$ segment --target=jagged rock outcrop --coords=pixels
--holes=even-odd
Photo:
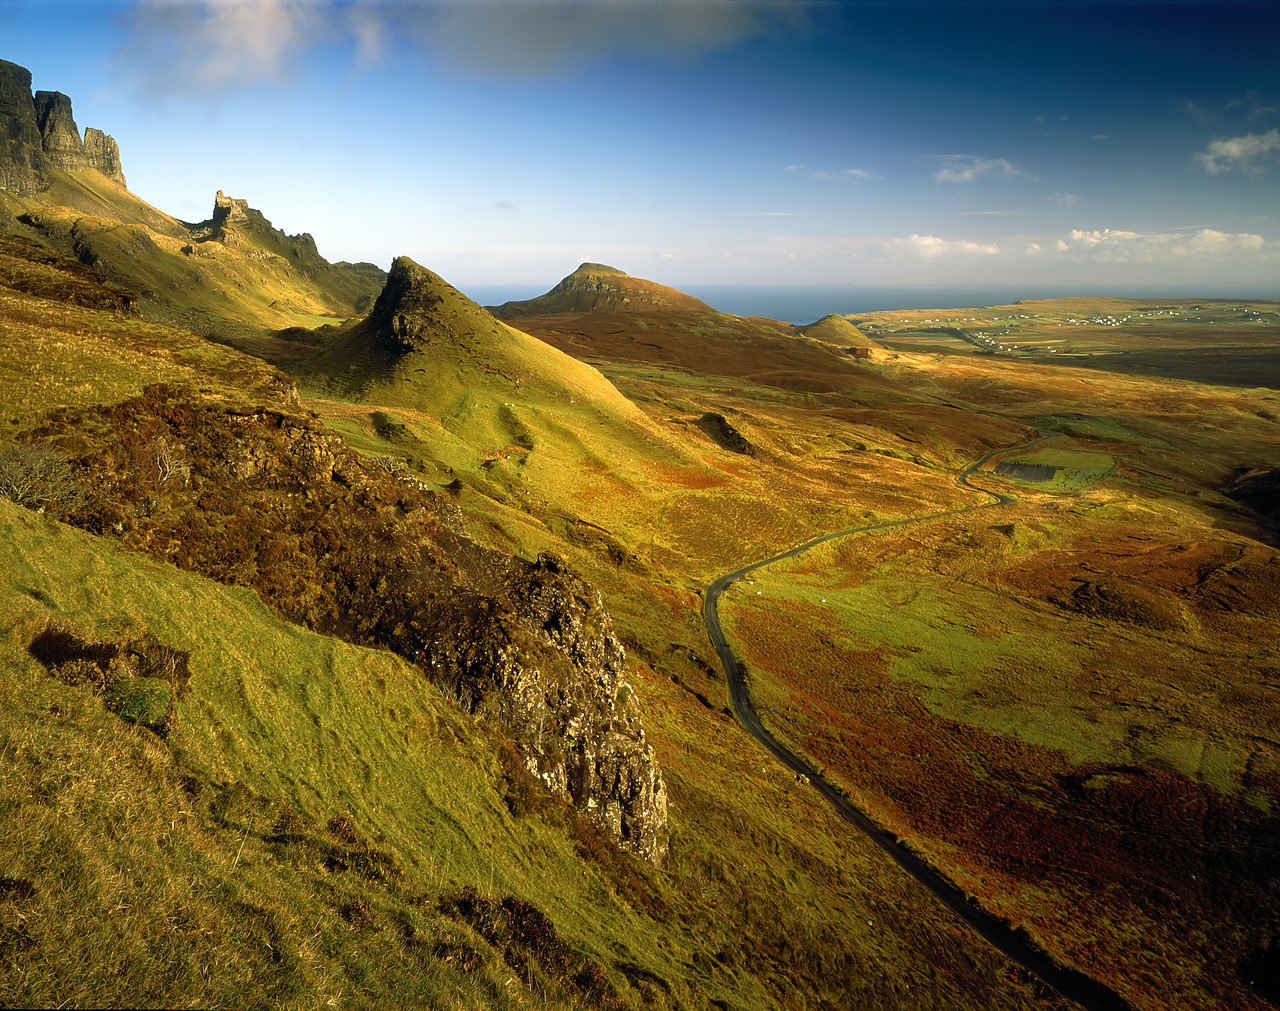
[[[481,546],[466,536],[458,506],[405,474],[398,476],[359,455],[321,424],[283,408],[232,409],[185,390],[150,386],[141,396],[117,405],[60,412],[35,434],[74,452],[80,482],[95,489],[94,504],[71,519],[89,529],[221,582],[251,587],[279,614],[326,634],[395,652],[415,665],[446,695],[514,742],[528,770],[551,791],[640,857],[660,865],[666,850],[666,788],[643,727],[639,704],[625,678],[625,656],[598,593],[551,554],[530,562]]]
[[[445,634],[434,636],[424,654],[423,666],[434,683],[469,711],[481,713],[508,732],[519,745],[529,769],[550,791],[573,804],[584,817],[606,829],[625,847],[659,865],[665,853],[667,790],[646,737],[636,697],[625,679],[625,651],[615,634],[598,592],[568,570],[560,557],[545,553],[533,564],[491,557],[479,582],[507,611],[466,604],[466,615],[444,624]],[[552,649],[535,650],[521,628],[536,628],[535,641]]]
[[[114,138],[95,128],[90,127],[85,129],[83,147],[83,157],[86,166],[97,170],[123,187],[127,187],[126,179],[122,171],[119,148]]]
[[[34,97],[37,121],[40,132],[42,147],[48,161],[52,166],[66,170],[73,170],[83,166],[83,146],[78,128],[73,118],[71,100],[68,96],[59,92],[37,91]]]
[[[83,143],[73,117],[71,99],[60,92],[41,91],[31,94],[31,72],[15,64],[0,60],[0,189],[20,194],[40,191],[49,186],[49,168],[73,171],[89,168],[95,169],[122,186],[126,186],[116,141],[99,130],[87,129]]]
[[[443,302],[443,280],[407,257],[397,257],[393,262],[385,284],[364,324],[375,342],[389,339],[393,350],[404,352],[412,351],[421,341],[428,328],[432,310]]]
[[[227,197],[222,190],[217,190],[210,220],[191,227],[193,236],[203,241],[214,241],[229,245],[243,244],[245,239],[263,241],[290,259],[321,261],[314,238],[308,233],[289,235],[277,228],[258,210],[250,207],[246,199]]]
[[[181,247],[181,253],[190,258],[215,257],[226,248],[252,261],[265,261],[287,278],[295,275],[339,301],[344,308],[364,308],[381,288],[386,273],[373,264],[330,263],[321,256],[313,236],[308,233],[289,235],[272,225],[263,213],[249,205],[247,200],[228,196],[220,189],[216,194],[210,218],[202,222],[186,226],[192,243]]]
[[[43,150],[31,88],[31,74],[27,69],[0,59],[0,189],[19,194],[40,191],[48,185],[48,164]]]
[[[544,295],[529,300],[508,302],[493,309],[494,314],[503,317],[601,311],[675,311],[716,312],[710,305],[676,289],[631,276],[616,268],[597,263],[585,262]]]

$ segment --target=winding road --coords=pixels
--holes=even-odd
[[[853,824],[985,940],[1065,997],[1092,1011],[1129,1011],[1130,1005],[1109,987],[1076,970],[1059,964],[1024,933],[975,904],[962,890],[915,855],[902,841],[876,823],[806,760],[792,752],[771,735],[758,718],[741,669],[722,630],[717,613],[717,600],[733,583],[757,569],[800,554],[820,544],[849,535],[895,528],[1016,502],[1015,498],[970,484],[969,477],[993,457],[1030,448],[1058,436],[1051,433],[1024,445],[992,451],[957,475],[959,484],[993,497],[995,501],[930,514],[926,516],[852,528],[821,536],[788,550],[719,577],[705,590],[703,612],[705,624],[725,671],[731,704],[736,718],[768,752],[793,771],[805,777],[845,820]]]

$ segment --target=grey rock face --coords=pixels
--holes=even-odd
[[[49,168],[71,171],[93,168],[124,187],[118,146],[114,139],[95,129],[86,129],[83,143],[73,116],[70,98],[59,92],[41,91],[32,96],[30,71],[11,63],[0,60],[0,189],[19,194],[41,191],[49,185]]]
[[[421,665],[435,685],[470,712],[482,714],[510,735],[523,753],[529,772],[553,793],[576,808],[582,817],[613,835],[622,847],[660,867],[667,851],[667,791],[651,746],[647,742],[637,697],[625,679],[625,655],[598,592],[567,569],[560,558],[545,553],[534,563],[510,562],[505,566],[492,554],[487,567],[495,579],[480,596],[455,600],[456,611],[425,639]],[[496,606],[484,604],[488,592]]]
[[[47,162],[42,146],[31,89],[31,76],[28,70],[7,61],[0,61],[0,189],[20,194],[41,190],[48,185]]]
[[[35,94],[34,102],[43,150],[49,163],[54,166],[66,170],[73,170],[83,167],[83,146],[78,128],[73,118],[71,98],[59,92],[40,91]]]
[[[85,129],[83,151],[87,167],[94,168],[123,187],[127,187],[126,180],[122,170],[118,145],[114,138],[95,128]]]

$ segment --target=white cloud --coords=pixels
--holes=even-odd
[[[1251,233],[1228,233],[1206,227],[1192,232],[1145,233],[1107,228],[1094,230],[1074,229],[1056,241],[1054,249],[1075,259],[1086,258],[1096,262],[1115,263],[1155,263],[1196,258],[1218,258],[1256,254],[1269,244],[1259,235]]]
[[[689,60],[758,37],[805,30],[813,5],[809,0],[724,0],[708,4],[683,0],[283,0],[142,0],[123,17],[129,35],[114,57],[122,71],[140,85],[160,93],[236,87],[285,77],[300,54],[322,43],[349,43],[357,68],[390,57],[397,46],[406,44],[431,57],[438,66],[459,73],[512,77],[555,74],[625,52],[662,60]]]
[[[1280,129],[1273,129],[1265,133],[1251,133],[1236,137],[1212,141],[1203,152],[1195,153],[1194,158],[1209,174],[1220,174],[1236,168],[1249,174],[1257,174],[1263,171],[1266,163],[1275,160],[1274,156],[1280,152]]]
[[[1000,247],[994,243],[983,243],[962,239],[948,239],[930,235],[913,234],[907,238],[894,238],[885,242],[885,251],[895,255],[910,255],[930,259],[957,256],[976,256],[994,255],[1000,253]]]
[[[970,155],[941,155],[942,166],[933,174],[936,182],[971,183],[984,176],[1010,177],[1024,174],[1006,159],[988,159]]]
[[[289,73],[295,54],[327,38],[331,26],[326,4],[306,0],[144,0],[125,16],[130,32],[128,40],[115,55],[118,65],[141,85],[160,94],[201,91],[211,88],[229,88],[248,82],[279,79]]]
[[[863,180],[882,179],[883,177],[869,171],[858,168],[832,169],[811,169],[804,165],[795,164],[784,167],[784,171],[796,171],[801,172],[805,175],[818,180],[856,183]]]
[[[736,45],[751,38],[804,28],[811,4],[770,1],[727,0],[715,3],[691,3],[684,0],[561,0],[555,4],[532,0],[497,2],[445,0],[436,3],[387,5],[416,15],[402,17],[419,42],[447,67],[464,72],[515,76],[554,73],[620,52],[637,53],[657,58],[685,60]]]

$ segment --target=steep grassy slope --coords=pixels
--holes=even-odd
[[[605,954],[616,938],[643,947],[647,931],[576,855],[570,837],[508,813],[499,745],[439,697],[414,669],[389,654],[358,649],[282,624],[254,597],[174,570],[0,502],[0,621],[3,649],[3,845],[0,941],[6,951],[0,989],[4,1002],[39,1006],[51,1003],[311,1007],[317,1002],[517,1006],[537,989],[566,1000],[608,997],[613,985],[536,917],[509,933],[511,946],[485,940],[484,910],[510,896],[535,896],[555,922],[579,924],[574,946]],[[105,694],[76,678],[76,655],[144,639],[180,658],[187,678],[175,686],[176,718],[163,738],[138,725],[133,701],[159,680],[124,676]],[[651,949],[635,954],[652,971],[670,973]],[[563,979],[549,971],[552,954],[567,959]],[[573,914],[585,903],[593,910],[590,919]]]
[[[66,170],[49,168],[50,184],[46,191],[20,196],[0,190],[0,204],[13,225],[20,214],[46,207],[64,207],[75,210],[84,215],[109,218],[127,225],[141,225],[152,231],[175,238],[185,238],[187,229],[182,222],[147,203],[113,180],[93,169]]]

